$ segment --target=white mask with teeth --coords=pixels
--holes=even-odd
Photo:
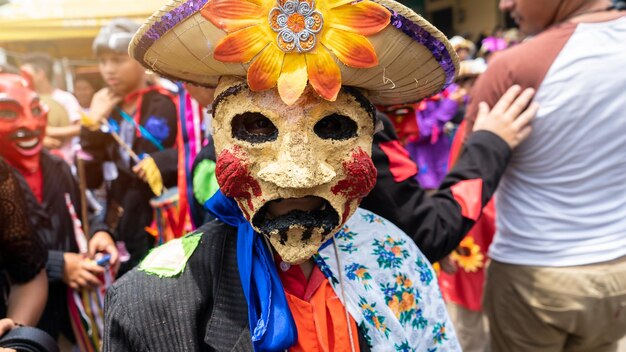
[[[274,89],[261,92],[252,92],[242,80],[231,77],[223,77],[216,91],[217,97],[214,107],[214,136],[217,158],[216,174],[222,193],[236,200],[244,215],[256,231],[265,235],[285,262],[298,265],[310,258],[322,244],[334,235],[354,212],[364,196],[370,192],[376,182],[376,170],[370,157],[374,123],[374,110],[370,103],[357,91],[344,87],[334,103],[323,99],[308,87],[295,105],[287,106]]]

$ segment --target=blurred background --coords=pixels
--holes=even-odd
[[[56,59],[55,66],[55,85],[60,88],[73,91],[72,83],[77,76],[86,76],[96,81],[100,78],[91,51],[91,45],[96,34],[101,27],[115,17],[127,17],[139,21],[143,21],[167,1],[143,0],[0,0],[0,63],[17,62],[23,54],[37,52],[46,52]],[[478,44],[486,37],[506,28],[514,27],[514,23],[498,10],[498,0],[406,0],[401,2],[415,10],[441,30],[449,37],[460,35]]]

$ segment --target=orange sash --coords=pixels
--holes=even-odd
[[[351,350],[350,342],[348,338],[348,328],[345,309],[327,279],[324,278],[320,285],[308,302],[286,292],[287,300],[292,314],[296,323],[298,335],[298,342],[288,350],[291,352],[316,352],[347,351]],[[359,351],[358,331],[354,319],[350,316],[350,321],[352,332],[352,339],[356,350]],[[319,275],[323,275],[318,269]]]

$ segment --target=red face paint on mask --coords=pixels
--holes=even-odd
[[[260,185],[251,175],[246,161],[239,147],[235,146],[232,150],[223,150],[217,159],[216,170],[216,175],[218,183],[224,195],[237,199],[245,199],[250,210],[254,211],[252,200],[252,196],[256,197],[260,197],[262,193]],[[249,214],[243,214],[249,219]]]
[[[0,153],[6,161],[25,175],[36,173],[39,169],[41,153],[47,120],[47,110],[42,104],[34,91],[28,88],[28,82],[20,76],[12,74],[0,74]]]
[[[370,156],[360,148],[356,148],[352,154],[352,159],[343,162],[343,167],[346,177],[338,182],[331,190],[335,194],[343,194],[348,200],[345,205],[343,222],[347,221],[346,217],[350,214],[350,203],[354,200],[360,200],[366,196],[374,187],[376,182],[377,172]]]

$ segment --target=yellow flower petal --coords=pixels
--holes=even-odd
[[[308,77],[307,74],[307,67],[305,57],[305,55],[297,54],[285,54],[284,61],[281,73],[277,83],[279,94],[284,103],[288,105],[293,105],[298,99],[300,97],[306,86]]]
[[[313,53],[306,55],[306,61],[309,80],[310,84],[319,95],[325,99],[331,101],[335,101],[341,87],[341,73],[338,66],[328,51],[324,48],[320,47]]]
[[[219,61],[237,63],[235,62],[243,63],[248,62],[253,58],[272,41],[265,33],[260,26],[254,26],[242,29],[227,35],[217,45],[214,52],[214,58]]]
[[[328,0],[325,5],[328,9],[332,9],[343,5],[349,4],[355,1],[356,0]]]
[[[263,23],[265,18],[263,8],[254,3],[244,0],[209,0],[200,11],[203,16],[219,28],[228,32],[233,32],[243,28]]]
[[[276,85],[281,72],[284,56],[285,55],[276,45],[272,43],[265,48],[248,69],[247,78],[249,87],[253,91],[262,91],[272,88]]]
[[[342,62],[348,66],[356,68],[369,68],[378,65],[378,61],[376,53],[373,47],[367,38],[358,34],[341,30],[339,29],[329,28],[322,39],[322,43],[334,53],[339,59]]]
[[[356,4],[351,4],[338,7],[332,10],[332,22],[331,27],[353,32],[366,36],[369,36],[377,33],[384,29],[390,22],[391,14],[387,9],[380,5],[371,1],[363,1]]]

